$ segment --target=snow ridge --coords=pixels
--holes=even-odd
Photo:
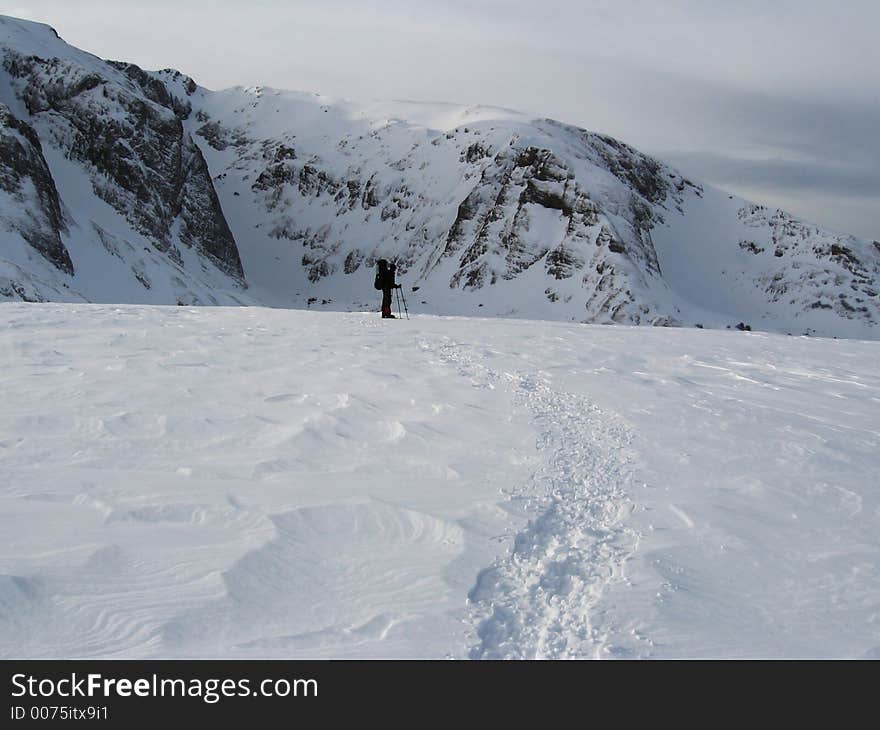
[[[618,418],[599,409],[585,397],[553,388],[543,375],[497,372],[480,363],[462,347],[451,340],[437,347],[422,341],[422,349],[434,349],[440,359],[457,368],[461,375],[471,378],[474,387],[493,388],[497,385],[512,388],[515,405],[528,409],[538,434],[536,447],[546,455],[543,465],[532,475],[530,482],[515,489],[509,498],[526,500],[528,513],[536,515],[515,537],[512,551],[481,572],[469,597],[477,642],[468,653],[472,659],[560,659],[604,656],[607,639],[614,629],[596,608],[608,584],[625,579],[625,563],[638,547],[639,535],[625,523],[635,507],[627,492],[634,475],[627,451],[633,436]]]

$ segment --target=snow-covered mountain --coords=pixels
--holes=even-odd
[[[380,256],[397,260],[405,284],[420,287],[412,304],[418,311],[632,324],[673,324],[730,327],[742,322],[757,329],[849,337],[880,338],[880,244],[831,232],[686,179],[680,173],[614,139],[556,122],[492,108],[401,102],[360,104],[309,94],[255,88],[210,92],[176,71],[149,73],[129,64],[104,61],[66,45],[49,27],[0,17],[0,227],[0,298],[162,303],[249,303],[341,309],[375,308],[371,269]]]
[[[184,94],[172,93],[177,86],[195,90],[195,85],[176,74],[149,74],[129,64],[110,63],[68,46],[49,27],[0,17],[0,151],[0,297],[39,300],[181,303],[235,303],[244,300],[244,278],[237,247],[219,202],[204,158],[184,125],[192,110]]]

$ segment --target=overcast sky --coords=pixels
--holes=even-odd
[[[679,167],[683,172],[764,203],[778,205],[831,228],[880,240],[880,0],[663,0],[442,0],[147,0],[0,0],[0,13],[50,22],[68,42],[104,57],[131,61],[149,69],[176,67],[209,88],[258,84],[358,98],[437,100],[496,105],[536,113],[616,136]]]

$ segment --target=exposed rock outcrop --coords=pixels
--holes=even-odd
[[[14,116],[5,105],[0,104],[0,196],[7,198],[6,204],[0,204],[0,229],[18,233],[28,244],[59,270],[67,274],[74,274],[74,268],[68,251],[61,238],[61,234],[66,228],[58,192],[42,151],[40,140],[32,127]]]
[[[149,238],[161,252],[170,252],[179,243],[193,248],[226,273],[242,281],[243,272],[236,244],[216,195],[204,157],[182,124],[191,112],[191,105],[169,90],[159,74],[150,74],[131,64],[109,62],[101,66],[85,67],[68,58],[28,56],[7,48],[2,66],[10,76],[12,85],[41,135],[89,171],[95,194],[128,219],[135,231]],[[194,83],[184,81],[181,86],[195,91]]]

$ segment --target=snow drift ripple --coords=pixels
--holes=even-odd
[[[497,372],[479,363],[464,348],[451,341],[438,346],[422,341],[421,348],[431,350],[479,387],[494,387],[496,383],[512,388],[515,405],[528,408],[538,434],[536,447],[546,455],[544,463],[511,497],[526,497],[533,505],[536,516],[515,536],[512,550],[480,573],[469,597],[477,641],[468,654],[475,659],[527,659],[600,658],[613,629],[595,610],[607,586],[624,578],[625,563],[638,547],[638,534],[625,523],[635,506],[627,494],[634,475],[627,449],[633,438],[627,427],[615,417],[600,410],[586,398],[552,388],[543,376]]]

